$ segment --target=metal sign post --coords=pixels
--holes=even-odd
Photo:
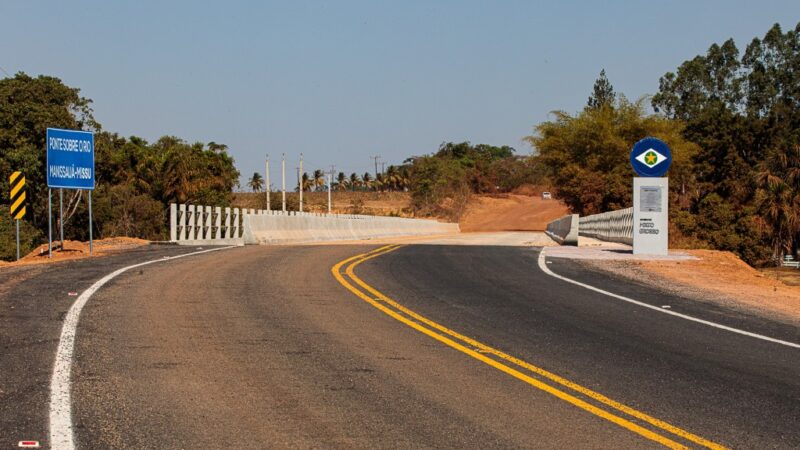
[[[631,165],[639,177],[634,178],[633,207],[634,226],[633,235],[633,254],[668,255],[668,178],[664,177],[672,161],[672,156],[669,148],[663,141],[649,137],[635,143],[630,155]]]
[[[64,243],[63,220],[63,188],[59,188],[59,217],[60,235],[61,251],[64,252]]]
[[[27,203],[25,187],[25,177],[18,171],[12,173],[9,179],[9,197],[11,205],[10,210],[11,217],[16,223],[16,260],[20,260],[20,221],[26,214],[26,203]]]
[[[91,192],[95,187],[94,135],[90,132],[47,128],[47,166],[46,166],[48,189],[49,249],[49,254],[52,258],[52,201],[51,196],[52,188],[60,188],[60,237],[63,252],[63,196],[62,189],[76,189],[89,191],[89,222],[90,254],[93,254],[92,211]]]
[[[90,252],[90,256],[93,255],[93,231],[92,208],[92,190],[89,190],[88,195],[89,217],[89,237],[90,239],[89,244]],[[62,245],[63,247],[63,242]]]
[[[48,257],[52,259],[52,189],[48,188]]]

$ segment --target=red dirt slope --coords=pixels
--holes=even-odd
[[[460,222],[461,232],[515,231],[544,231],[549,222],[569,213],[568,208],[557,200],[543,200],[538,196],[532,196],[515,194],[474,196]]]

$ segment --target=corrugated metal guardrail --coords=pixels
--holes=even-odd
[[[579,219],[579,235],[585,236],[611,242],[615,242],[633,245],[633,207],[619,210],[586,216]]]

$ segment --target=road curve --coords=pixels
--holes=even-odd
[[[800,448],[800,360],[798,351],[671,317],[576,287],[543,273],[537,266],[538,250],[532,248],[429,246],[345,246],[247,247],[173,261],[123,273],[92,296],[80,318],[72,371],[73,423],[78,448],[641,448],[723,446],[742,448]],[[549,266],[554,272],[649,302],[669,302],[691,314],[795,342],[797,327],[719,309],[609,278],[563,260],[553,260]],[[31,425],[17,424],[5,403],[1,426],[35,435],[40,414],[31,416]],[[25,384],[0,377],[0,391]],[[35,395],[42,385],[27,386]]]

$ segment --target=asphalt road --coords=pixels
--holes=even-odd
[[[537,266],[538,249],[511,247],[405,246],[367,260],[351,260],[351,273],[375,291],[371,292],[348,275],[345,264],[333,276],[330,268],[346,258],[374,250],[375,246],[243,247],[151,265],[122,274],[95,294],[81,313],[72,373],[73,421],[78,448],[659,448],[659,440],[631,430],[641,429],[682,445],[699,447],[674,429],[715,444],[737,448],[800,448],[800,350],[739,335],[662,314],[573,286],[543,273]],[[49,380],[62,319],[72,300],[66,292],[83,290],[95,280],[118,267],[188,249],[152,248],[135,253],[14,272],[0,270],[0,365],[0,448],[12,448],[21,439],[36,439],[47,445]],[[554,259],[548,265],[554,272],[650,303],[797,343],[797,327],[665,294],[649,286],[615,280],[569,261]],[[572,385],[552,381],[556,375]]]

